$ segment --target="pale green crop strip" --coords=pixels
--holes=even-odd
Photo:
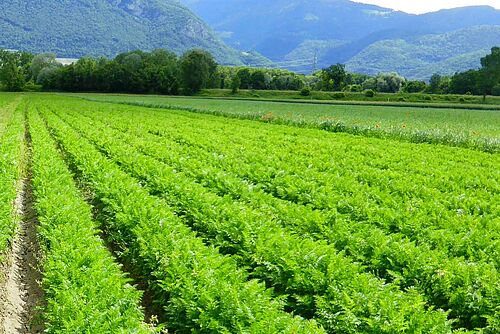
[[[408,328],[425,332],[440,331],[448,331],[442,312],[425,312],[423,299],[414,292],[403,294],[390,285],[386,285],[369,274],[364,274],[361,267],[351,263],[332,248],[324,244],[289,234],[275,222],[253,212],[207,192],[200,186],[188,180],[179,173],[170,175],[171,171],[153,159],[139,155],[132,150],[127,149],[128,145],[97,125],[71,117],[72,113],[57,113],[65,120],[76,127],[110,155],[128,171],[146,180],[153,189],[161,193],[165,193],[170,204],[177,208],[179,214],[183,214],[197,230],[204,233],[213,242],[229,253],[235,252],[244,258],[244,262],[254,267],[254,275],[272,284],[278,291],[282,291],[295,297],[294,308],[313,315],[331,332],[342,332],[349,328],[356,328],[356,332],[390,332]],[[371,296],[372,309],[362,306],[365,295]],[[308,281],[303,281],[305,277],[310,277]],[[352,301],[347,301],[343,297],[347,297]],[[317,305],[315,310],[314,299]]]
[[[134,127],[121,124],[124,120],[118,121],[118,117],[109,118],[99,117],[94,113],[82,113],[95,120],[88,121],[96,126],[95,119],[108,122],[107,126],[122,127],[125,133],[107,130],[106,136],[120,142],[125,142],[139,149],[146,154],[171,164],[176,171],[176,183],[185,174],[195,178],[198,182],[222,194],[230,194],[236,200],[244,201],[261,212],[265,212],[270,217],[274,217],[286,225],[292,225],[297,232],[315,237],[317,234],[335,244],[340,250],[345,250],[367,265],[369,269],[387,278],[397,278],[400,285],[408,287],[414,285],[426,293],[431,301],[439,301],[439,306],[451,308],[451,315],[471,322],[467,317],[467,310],[463,302],[453,304],[453,300],[470,300],[467,305],[476,307],[489,301],[493,304],[500,303],[495,283],[498,279],[498,273],[492,265],[485,262],[477,263],[469,263],[460,258],[449,258],[447,254],[438,250],[430,249],[424,244],[418,245],[395,233],[388,236],[375,226],[346,221],[319,211],[312,211],[310,207],[302,206],[275,198],[245,183],[226,172],[210,167],[214,162],[209,159],[219,160],[215,156],[188,146],[180,146]],[[478,300],[464,292],[473,288],[476,296],[482,295],[484,299]],[[450,279],[455,284],[449,285]],[[430,285],[431,280],[436,283]],[[442,302],[447,300],[447,305]],[[492,310],[486,312],[492,314]]]
[[[150,333],[155,332],[143,323],[144,315],[140,307],[140,293],[132,286],[98,236],[97,224],[91,220],[91,209],[84,201],[74,183],[71,175],[56,149],[52,140],[36,112],[30,107],[29,118],[29,130],[32,141],[33,184],[35,199],[35,207],[39,222],[38,231],[43,250],[43,288],[45,292],[46,305],[43,315],[46,333]]]
[[[231,258],[220,256],[216,249],[208,247],[178,220],[163,202],[151,196],[132,179],[107,160],[80,136],[47,112],[43,112],[54,134],[86,181],[114,218],[108,222],[108,232],[116,243],[125,247],[123,256],[134,262],[145,276],[150,276],[149,282],[155,293],[155,302],[165,307],[165,315],[168,327],[182,332],[195,330],[199,333],[317,333],[323,332],[315,323],[292,316],[282,311],[282,301],[270,299],[270,292],[254,280],[247,281],[248,275],[236,266],[236,262]]]
[[[2,256],[7,252],[11,241],[15,233],[18,217],[14,207],[17,191],[17,185],[21,178],[23,173],[24,136],[23,117],[23,110],[24,102],[16,101],[3,108],[2,112],[7,115],[12,114],[0,138],[0,261],[3,261]]]

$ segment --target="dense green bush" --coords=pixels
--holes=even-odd
[[[368,89],[367,91],[366,89],[364,93],[365,97],[369,97],[370,98],[375,96],[375,92],[371,89]]]
[[[303,88],[302,88],[300,93],[302,97],[303,96],[310,96],[311,94],[311,89],[309,87],[305,87]]]
[[[492,95],[495,96],[500,96],[500,83],[496,85],[492,88]]]
[[[331,94],[332,98],[337,99],[341,99],[346,98],[346,94],[343,92],[335,92]]]

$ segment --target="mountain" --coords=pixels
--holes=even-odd
[[[397,72],[409,78],[427,80],[432,73],[447,75],[452,74],[459,70],[463,70],[480,67],[480,59],[491,52],[491,46],[500,45],[500,26],[475,26],[448,33],[427,35],[402,39],[384,40],[373,43],[347,62],[347,67],[349,71],[371,74],[376,74],[382,72]]]
[[[377,59],[386,59],[387,53],[391,53],[390,60],[397,61],[392,68],[388,62],[381,68],[388,71],[403,70],[402,74],[417,78],[430,77],[432,69],[439,68],[444,64],[449,73],[465,69],[473,63],[472,58],[498,44],[497,39],[479,39],[472,51],[466,44],[478,37],[478,31],[483,30],[487,33],[500,25],[500,11],[488,6],[473,6],[446,10],[420,15],[414,15],[381,7],[342,0],[180,0],[208,23],[228,45],[244,50],[255,50],[283,66],[300,71],[309,71],[315,66],[320,67],[339,62],[346,63],[351,68],[356,68],[369,73],[379,70],[379,67],[362,67],[358,65],[369,55]],[[447,39],[450,33],[454,36],[460,36],[463,44],[449,43],[442,46],[448,49],[449,61],[442,58],[434,60],[420,55],[413,58],[412,54],[420,54],[418,43],[423,42],[432,44]],[[430,64],[427,71],[421,69]],[[474,64],[479,63],[476,58]]]
[[[208,49],[221,63],[239,65],[245,62],[263,61],[254,57],[249,53],[243,54],[229,47],[215,35],[211,28],[188,9],[175,0],[31,0],[27,1],[11,0],[0,0],[0,48],[17,49],[34,52],[55,52],[59,57],[76,58],[86,55],[99,56],[113,56],[118,53],[136,49],[149,50],[156,48],[166,48],[180,54],[190,48],[199,48]]]

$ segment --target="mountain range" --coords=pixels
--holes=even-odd
[[[344,0],[28,0],[0,0],[0,48],[25,50],[36,53],[53,52],[63,58],[76,58],[87,55],[112,57],[121,52],[138,49],[147,50],[166,48],[179,54],[191,48],[203,48],[211,52],[221,64],[234,65],[271,66],[271,59],[275,65],[304,73],[336,63],[346,63],[348,70],[370,74],[395,71],[410,78],[427,79],[435,72],[449,74],[479,66],[479,61],[493,46],[500,45],[500,10],[485,6],[459,8],[420,15],[414,15],[381,7]]]
[[[157,48],[166,48],[180,54],[189,48],[203,48],[208,50],[223,64],[241,65],[254,58],[252,53],[243,53],[229,47],[217,37],[208,25],[176,0],[31,0],[27,1],[13,0],[0,0],[0,48],[16,49],[38,53],[43,52],[53,52],[63,58],[76,58],[87,55],[96,56],[114,56],[118,53],[136,49],[149,50]]]
[[[285,67],[305,72],[339,62],[347,64],[348,69],[369,74],[396,71],[410,78],[427,79],[434,71],[447,74],[479,66],[479,58],[485,55],[494,45],[500,45],[500,11],[488,6],[473,6],[446,10],[420,15],[415,15],[376,6],[344,0],[182,0],[182,2],[208,23],[228,45],[238,49],[256,51]]]

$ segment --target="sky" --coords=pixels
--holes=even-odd
[[[447,8],[453,8],[466,6],[483,5],[488,5],[500,9],[500,0],[353,0],[358,2],[378,5],[382,7],[390,8],[410,13],[418,14],[425,13]]]

